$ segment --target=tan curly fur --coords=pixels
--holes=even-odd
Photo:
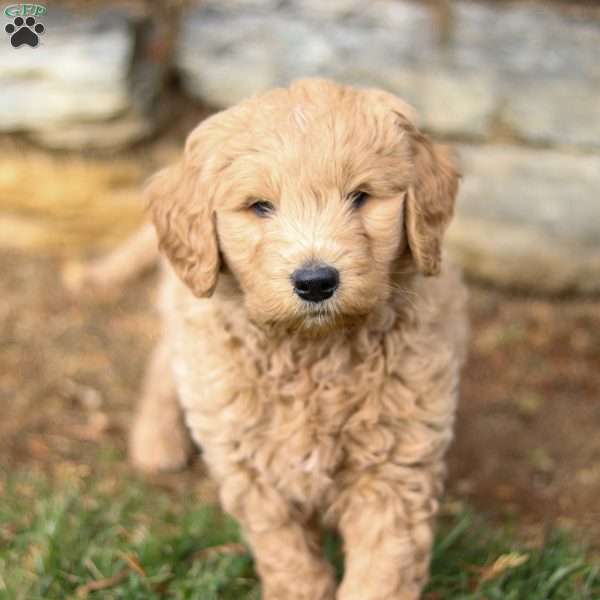
[[[166,332],[159,355],[170,355],[175,380],[164,377],[162,399],[168,407],[179,394],[188,426],[219,486],[223,507],[239,520],[258,564],[264,600],[417,600],[427,579],[433,522],[443,484],[444,454],[451,438],[465,339],[464,292],[458,273],[442,259],[442,236],[452,214],[458,179],[449,150],[431,143],[417,128],[414,112],[406,103],[381,91],[355,89],[320,80],[305,80],[251,99],[206,120],[190,134],[181,163],[160,172],[148,185],[149,206],[163,252],[174,269],[166,268],[162,296]],[[293,291],[290,274],[310,260],[332,265],[339,271],[340,286],[331,298],[319,304],[304,302]],[[339,587],[320,549],[320,532],[323,527],[338,529],[345,545],[345,576]],[[153,426],[149,419],[138,425],[138,455],[154,451],[139,431]],[[261,217],[250,208],[257,199],[271,201],[273,212]],[[352,207],[351,196],[357,189],[369,194],[361,207]],[[154,394],[154,426],[159,426],[161,401]]]

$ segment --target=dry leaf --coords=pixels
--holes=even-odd
[[[95,580],[78,587],[76,593],[77,598],[86,598],[89,593],[106,589],[108,589],[117,585],[126,579],[129,575],[130,571],[129,569],[125,569],[111,577],[104,579]]]
[[[492,580],[498,577],[508,570],[518,567],[528,561],[529,557],[528,555],[515,553],[508,553],[500,556],[490,565],[481,570],[479,585]]]
[[[242,543],[229,543],[211,547],[195,552],[192,556],[192,560],[200,560],[220,555],[233,556],[242,556],[248,554],[248,549]]]
[[[137,557],[133,555],[124,553],[120,553],[120,555],[128,564],[131,568],[133,570],[143,577],[147,577],[146,573],[143,567]]]

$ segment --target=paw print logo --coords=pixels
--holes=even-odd
[[[43,34],[45,30],[44,25],[37,23],[35,18],[31,16],[27,17],[24,21],[23,17],[17,16],[12,23],[7,24],[5,28],[6,33],[10,35],[10,39],[12,46],[16,48],[24,44],[35,47],[39,44],[39,34]]]

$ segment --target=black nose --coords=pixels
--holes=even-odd
[[[292,275],[292,279],[295,293],[304,300],[311,302],[318,303],[331,297],[337,288],[339,283],[339,272],[334,268],[329,266],[319,265],[309,265],[295,271]]]

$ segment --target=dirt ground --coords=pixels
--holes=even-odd
[[[449,503],[464,502],[500,521],[510,521],[525,538],[541,539],[549,527],[558,525],[578,531],[600,549],[600,300],[551,300],[517,297],[471,285],[472,340],[470,358],[466,368],[455,443],[450,454]],[[157,320],[152,308],[154,292],[153,275],[133,283],[118,301],[77,303],[60,288],[58,260],[4,251],[0,255],[0,408],[0,469],[33,468],[51,471],[65,465],[92,472],[106,454],[122,456],[123,476],[127,475],[125,456],[127,428],[146,356],[157,333]],[[154,479],[158,485],[171,487],[205,477],[199,460],[187,472]]]

